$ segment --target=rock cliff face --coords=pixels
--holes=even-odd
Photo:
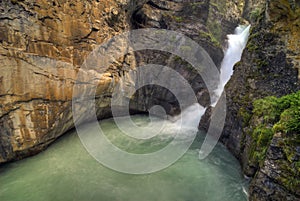
[[[278,101],[272,99],[258,100],[268,96],[273,96],[280,97],[300,90],[299,77],[299,44],[300,40],[299,36],[300,28],[299,3],[296,1],[277,1],[263,2],[254,10],[248,13],[248,19],[252,21],[253,26],[248,44],[242,58],[241,62],[236,65],[234,74],[226,87],[227,101],[227,106],[228,110],[226,119],[226,123],[222,138],[222,142],[239,158],[242,164],[244,172],[247,176],[254,177],[250,186],[250,200],[299,200],[299,188],[300,190],[299,177],[300,173],[299,166],[299,130],[289,131],[276,131],[277,122],[286,122],[290,119],[295,119],[300,124],[295,115],[288,116],[290,109],[280,101],[285,100],[287,104],[287,98],[283,98]],[[296,106],[300,102],[299,97],[294,99]],[[291,110],[299,111],[299,107],[296,107]],[[258,114],[260,110],[265,111]]]
[[[0,163],[21,158],[25,156],[34,154],[44,149],[47,145],[69,129],[73,127],[71,104],[73,87],[79,68],[83,61],[96,45],[130,28],[129,17],[133,11],[143,3],[142,1],[115,1],[32,1],[0,1],[1,14],[0,19],[0,56],[1,60],[0,85]],[[126,65],[133,65],[132,56],[126,55],[127,62],[116,64],[114,68],[102,75],[101,82],[101,89],[97,95],[101,104],[98,113],[99,117],[107,115],[109,102],[108,95],[113,85],[113,77],[119,75]]]

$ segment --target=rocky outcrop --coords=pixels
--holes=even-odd
[[[262,99],[255,100],[253,104],[254,105],[253,114],[248,124],[244,129],[246,137],[244,143],[243,158],[245,174],[251,175],[256,174],[251,184],[250,189],[253,200],[267,200],[269,196],[274,200],[297,200],[299,197],[300,174],[299,151],[299,144],[300,134],[299,136],[300,120],[299,110],[300,102],[300,91],[292,94],[278,98],[273,96]]]
[[[299,133],[290,133],[287,135],[283,133],[279,132],[274,134],[267,152],[263,162],[260,166],[256,174],[254,179],[251,184],[250,189],[251,200],[259,200],[259,201],[271,199],[274,200],[299,200],[300,190],[299,192],[300,180],[299,159],[300,155],[299,148]]]
[[[247,10],[247,18],[252,21],[253,26],[249,40],[241,61],[235,67],[234,74],[226,87],[227,103],[227,111],[226,123],[221,140],[241,162],[243,167],[244,173],[248,176],[253,177],[250,187],[250,200],[299,200],[299,183],[294,181],[299,179],[299,169],[297,165],[297,158],[299,155],[299,141],[295,140],[294,144],[286,145],[286,142],[296,139],[299,134],[299,130],[288,134],[273,131],[273,127],[279,119],[281,113],[272,122],[267,120],[272,114],[272,110],[266,106],[266,102],[259,106],[254,104],[256,100],[269,96],[273,96],[280,97],[300,90],[299,73],[299,30],[299,4],[295,1],[259,1],[249,1],[248,4],[257,3],[261,5],[251,11]],[[264,115],[255,115],[259,107],[265,111]],[[289,155],[285,150],[289,146]],[[272,107],[280,108],[280,104]],[[294,108],[295,112],[300,108]],[[295,157],[292,160],[289,156]]]

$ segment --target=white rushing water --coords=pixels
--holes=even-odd
[[[215,96],[212,102],[211,106],[215,106],[217,104],[220,97],[223,92],[225,86],[230,79],[233,73],[233,68],[236,63],[240,61],[244,49],[247,43],[248,38],[251,25],[246,26],[244,25],[239,25],[235,30],[234,34],[227,35],[228,39],[228,48],[226,49],[224,57],[221,65],[220,72],[220,78],[218,87],[215,91]],[[165,126],[168,128],[192,128],[197,129],[202,116],[203,116],[207,108],[202,107],[200,104],[196,103],[184,109],[180,115],[174,117],[170,117],[172,124],[169,123]]]
[[[224,57],[221,65],[219,83],[217,88],[214,92],[211,102],[212,102],[211,106],[214,107],[220,102],[220,106],[216,108],[215,112],[219,115],[212,115],[212,120],[211,120],[213,124],[217,122],[217,124],[221,127],[213,127],[214,129],[209,128],[207,132],[207,136],[199,152],[199,159],[205,159],[212,151],[216,145],[217,141],[220,136],[222,127],[224,124],[225,112],[223,113],[221,112],[226,110],[225,107],[225,96],[221,96],[224,90],[225,86],[230,79],[233,72],[233,68],[236,63],[241,60],[242,53],[247,43],[248,37],[249,35],[250,25],[248,26],[238,26],[235,30],[234,34],[227,35],[228,39],[228,48],[226,49]],[[216,133],[216,129],[220,131]]]
[[[247,43],[248,38],[251,25],[247,26],[241,25],[235,29],[235,33],[227,35],[228,39],[228,47],[226,51],[221,65],[220,74],[220,81],[217,90],[215,91],[216,95],[216,99],[213,101],[212,106],[216,105],[223,91],[225,86],[230,79],[233,73],[233,68],[235,64],[241,60],[241,57],[244,49]]]
[[[182,111],[180,115],[172,117],[168,117],[171,121],[179,127],[183,126],[186,127],[191,128],[195,128],[197,129],[202,116],[204,115],[206,108],[202,107],[199,103],[195,103],[190,106],[186,108]]]

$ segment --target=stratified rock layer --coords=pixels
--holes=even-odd
[[[130,1],[130,7],[127,1],[49,1],[27,1],[1,1],[0,6],[1,13],[0,20],[0,57],[1,61],[0,82],[0,139],[0,163],[21,158],[39,152],[59,136],[73,127],[73,122],[71,108],[71,102],[73,94],[73,88],[78,72],[85,70],[79,68],[86,57],[97,45],[109,39],[115,35],[129,29],[128,16],[143,1],[136,2]],[[109,112],[108,107],[110,102],[108,96],[117,80],[113,78],[121,73],[129,64],[133,66],[132,56],[128,55],[121,59],[117,64],[107,72],[96,71],[92,72],[86,71],[87,76],[92,73],[103,77],[98,81],[101,86],[97,93],[98,100],[100,107],[97,115],[104,118]],[[126,57],[126,62],[121,62]]]

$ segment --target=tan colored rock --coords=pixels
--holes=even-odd
[[[110,103],[109,99],[103,97],[109,95],[118,80],[118,71],[122,71],[122,64],[125,57],[121,58],[117,66],[108,70],[97,68],[93,70],[79,68],[88,54],[98,45],[129,28],[126,10],[132,13],[138,2],[133,1],[130,5],[128,1],[119,0],[98,1],[52,1],[42,0],[37,2],[29,0],[23,1],[1,1],[0,6],[1,13],[0,28],[0,104],[0,163],[24,157],[35,153],[44,148],[59,136],[73,127],[73,120],[71,108],[72,98],[83,94],[73,94],[73,87],[80,71],[88,79],[97,78],[95,82],[87,82],[83,88],[89,90],[89,84],[97,85],[96,98],[96,103],[99,107],[96,112],[99,117],[105,116]],[[127,63],[134,64],[131,59]]]

